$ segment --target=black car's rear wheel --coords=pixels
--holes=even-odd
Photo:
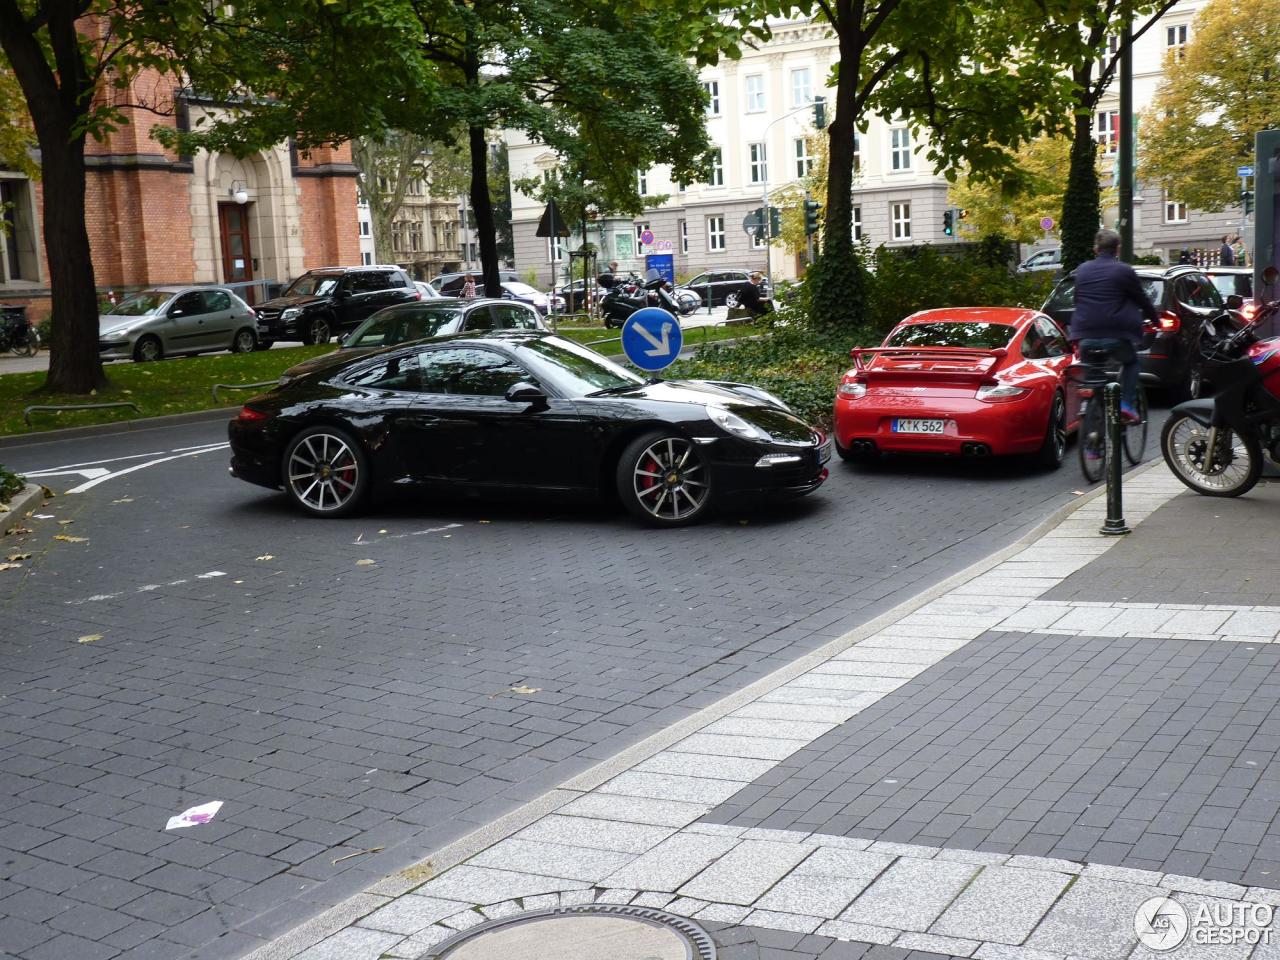
[[[327,317],[320,316],[313,319],[307,325],[303,338],[303,342],[308,345],[314,345],[327,343],[331,336],[331,329]]]
[[[644,522],[656,526],[679,526],[697,521],[707,514],[712,498],[712,485],[709,470],[691,439],[674,434],[655,431],[637,438],[624,450],[616,469],[616,484],[621,499],[629,512]]]
[[[327,426],[305,429],[291,441],[284,456],[283,469],[285,490],[296,504],[312,515],[326,517],[345,516],[355,511],[366,497],[370,481],[368,461],[358,442],[343,429]]]

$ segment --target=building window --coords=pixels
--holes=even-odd
[[[362,265],[368,266],[373,264],[373,254],[369,251],[362,251]]]
[[[1168,224],[1184,223],[1188,222],[1188,215],[1186,203],[1173,200],[1166,194],[1164,204],[1164,222]]]
[[[468,254],[467,259],[470,261],[475,261],[479,260],[478,245],[476,241],[470,241],[468,244]]]
[[[1113,36],[1108,38],[1104,50],[1099,59],[1097,65],[1097,71],[1098,77],[1100,80],[1108,67],[1115,61],[1119,45],[1118,37]]]
[[[1166,29],[1166,43],[1167,49],[1173,51],[1174,58],[1179,61],[1183,59],[1188,41],[1188,25],[1169,26]]]
[[[892,234],[893,240],[911,240],[911,219],[909,202],[891,204]]]
[[[419,221],[411,221],[409,224],[409,252],[419,252],[423,250],[423,224]]]
[[[647,222],[636,222],[634,225],[635,229],[636,245],[637,251],[642,253],[644,245],[642,244],[641,237],[644,233],[650,229],[650,224]]]
[[[1105,110],[1096,112],[1094,136],[1095,140],[1103,149],[1103,154],[1112,155],[1117,151],[1119,127],[1119,110]]]
[[[688,233],[688,225],[686,220],[679,221],[680,251],[683,254],[688,254],[689,250]]]
[[[704,81],[702,85],[709,98],[706,110],[706,116],[711,117],[720,116],[720,97],[719,84],[718,80]]]
[[[763,75],[750,75],[745,78],[746,90],[746,112],[763,112],[765,108],[765,79]]]
[[[40,279],[35,213],[30,182],[24,178],[0,178],[0,283],[21,280],[35,281]]]
[[[749,163],[749,179],[752,184],[761,184],[767,182],[768,175],[767,166],[767,156],[765,144],[761,143],[753,143],[748,145]]]
[[[808,67],[791,71],[792,106],[802,106],[812,102],[812,95],[811,72]]]
[[[638,193],[642,196],[647,195],[648,191],[647,176],[647,172],[643,171],[637,173],[637,185]]]
[[[724,251],[726,247],[726,241],[723,216],[707,217],[708,251]]]
[[[565,259],[564,242],[566,238],[555,236],[548,238],[548,263],[559,263]]]
[[[367,237],[371,236],[371,222],[366,220],[361,220],[359,223],[359,235],[363,237]]]
[[[721,148],[715,148],[711,153],[711,173],[708,182],[708,186],[715,187],[724,186],[723,156]]]
[[[905,127],[898,127],[891,130],[891,171],[907,171],[911,169],[911,153],[910,130]]]
[[[853,239],[856,241],[863,239],[862,217],[860,204],[852,206],[852,217]]]
[[[862,164],[862,147],[861,134],[855,129],[853,133],[853,168],[855,172],[860,171]]]
[[[762,235],[756,232],[752,232],[750,235],[751,239],[751,248],[754,250],[763,250],[766,246],[766,241]]]
[[[794,142],[795,154],[795,177],[800,178],[807,176],[812,170],[814,163],[814,159],[808,152],[807,138],[796,138]]]

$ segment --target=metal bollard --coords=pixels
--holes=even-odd
[[[1130,530],[1123,517],[1122,488],[1122,458],[1121,387],[1117,382],[1107,383],[1104,389],[1106,479],[1107,517],[1099,532],[1103,535],[1114,536],[1129,534]]]

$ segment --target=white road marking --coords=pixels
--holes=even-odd
[[[27,476],[54,471],[71,470],[76,468],[94,466],[107,463],[113,463],[149,457],[161,456],[165,451],[152,452],[108,459],[55,466],[43,471],[26,471]]]
[[[94,595],[80,599],[63,601],[68,605],[77,605],[114,599],[125,595],[130,591],[118,591],[113,593]],[[147,584],[136,588],[133,592],[138,593],[152,592],[167,586],[178,586],[190,582],[190,578],[184,578],[160,584]],[[213,570],[208,572],[196,575],[193,579],[200,580],[205,580],[223,577],[227,575],[224,571]]]
[[[100,467],[84,467],[86,468],[59,470],[50,470],[34,472],[28,472],[24,475],[30,478],[44,478],[69,475],[81,476],[86,479],[94,479],[110,473],[108,469]]]
[[[229,443],[221,443],[213,446],[196,449],[159,458],[125,468],[87,481],[67,491],[67,494],[83,493],[99,484],[158,464],[199,454],[229,448]]]
[[[388,540],[420,536],[460,528],[463,524],[451,523],[443,526],[405,533],[379,536],[376,540],[365,540],[360,536],[351,543],[354,545],[365,546]]]

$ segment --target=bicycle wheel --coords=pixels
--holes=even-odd
[[[1131,465],[1137,465],[1142,461],[1145,451],[1148,429],[1148,410],[1145,390],[1139,385],[1136,401],[1136,409],[1140,419],[1140,423],[1126,425],[1123,435],[1123,444],[1125,456]]]
[[[1078,441],[1078,451],[1082,472],[1087,482],[1095,483],[1104,476],[1106,463],[1105,422],[1102,402],[1096,394],[1088,402],[1079,428]]]

